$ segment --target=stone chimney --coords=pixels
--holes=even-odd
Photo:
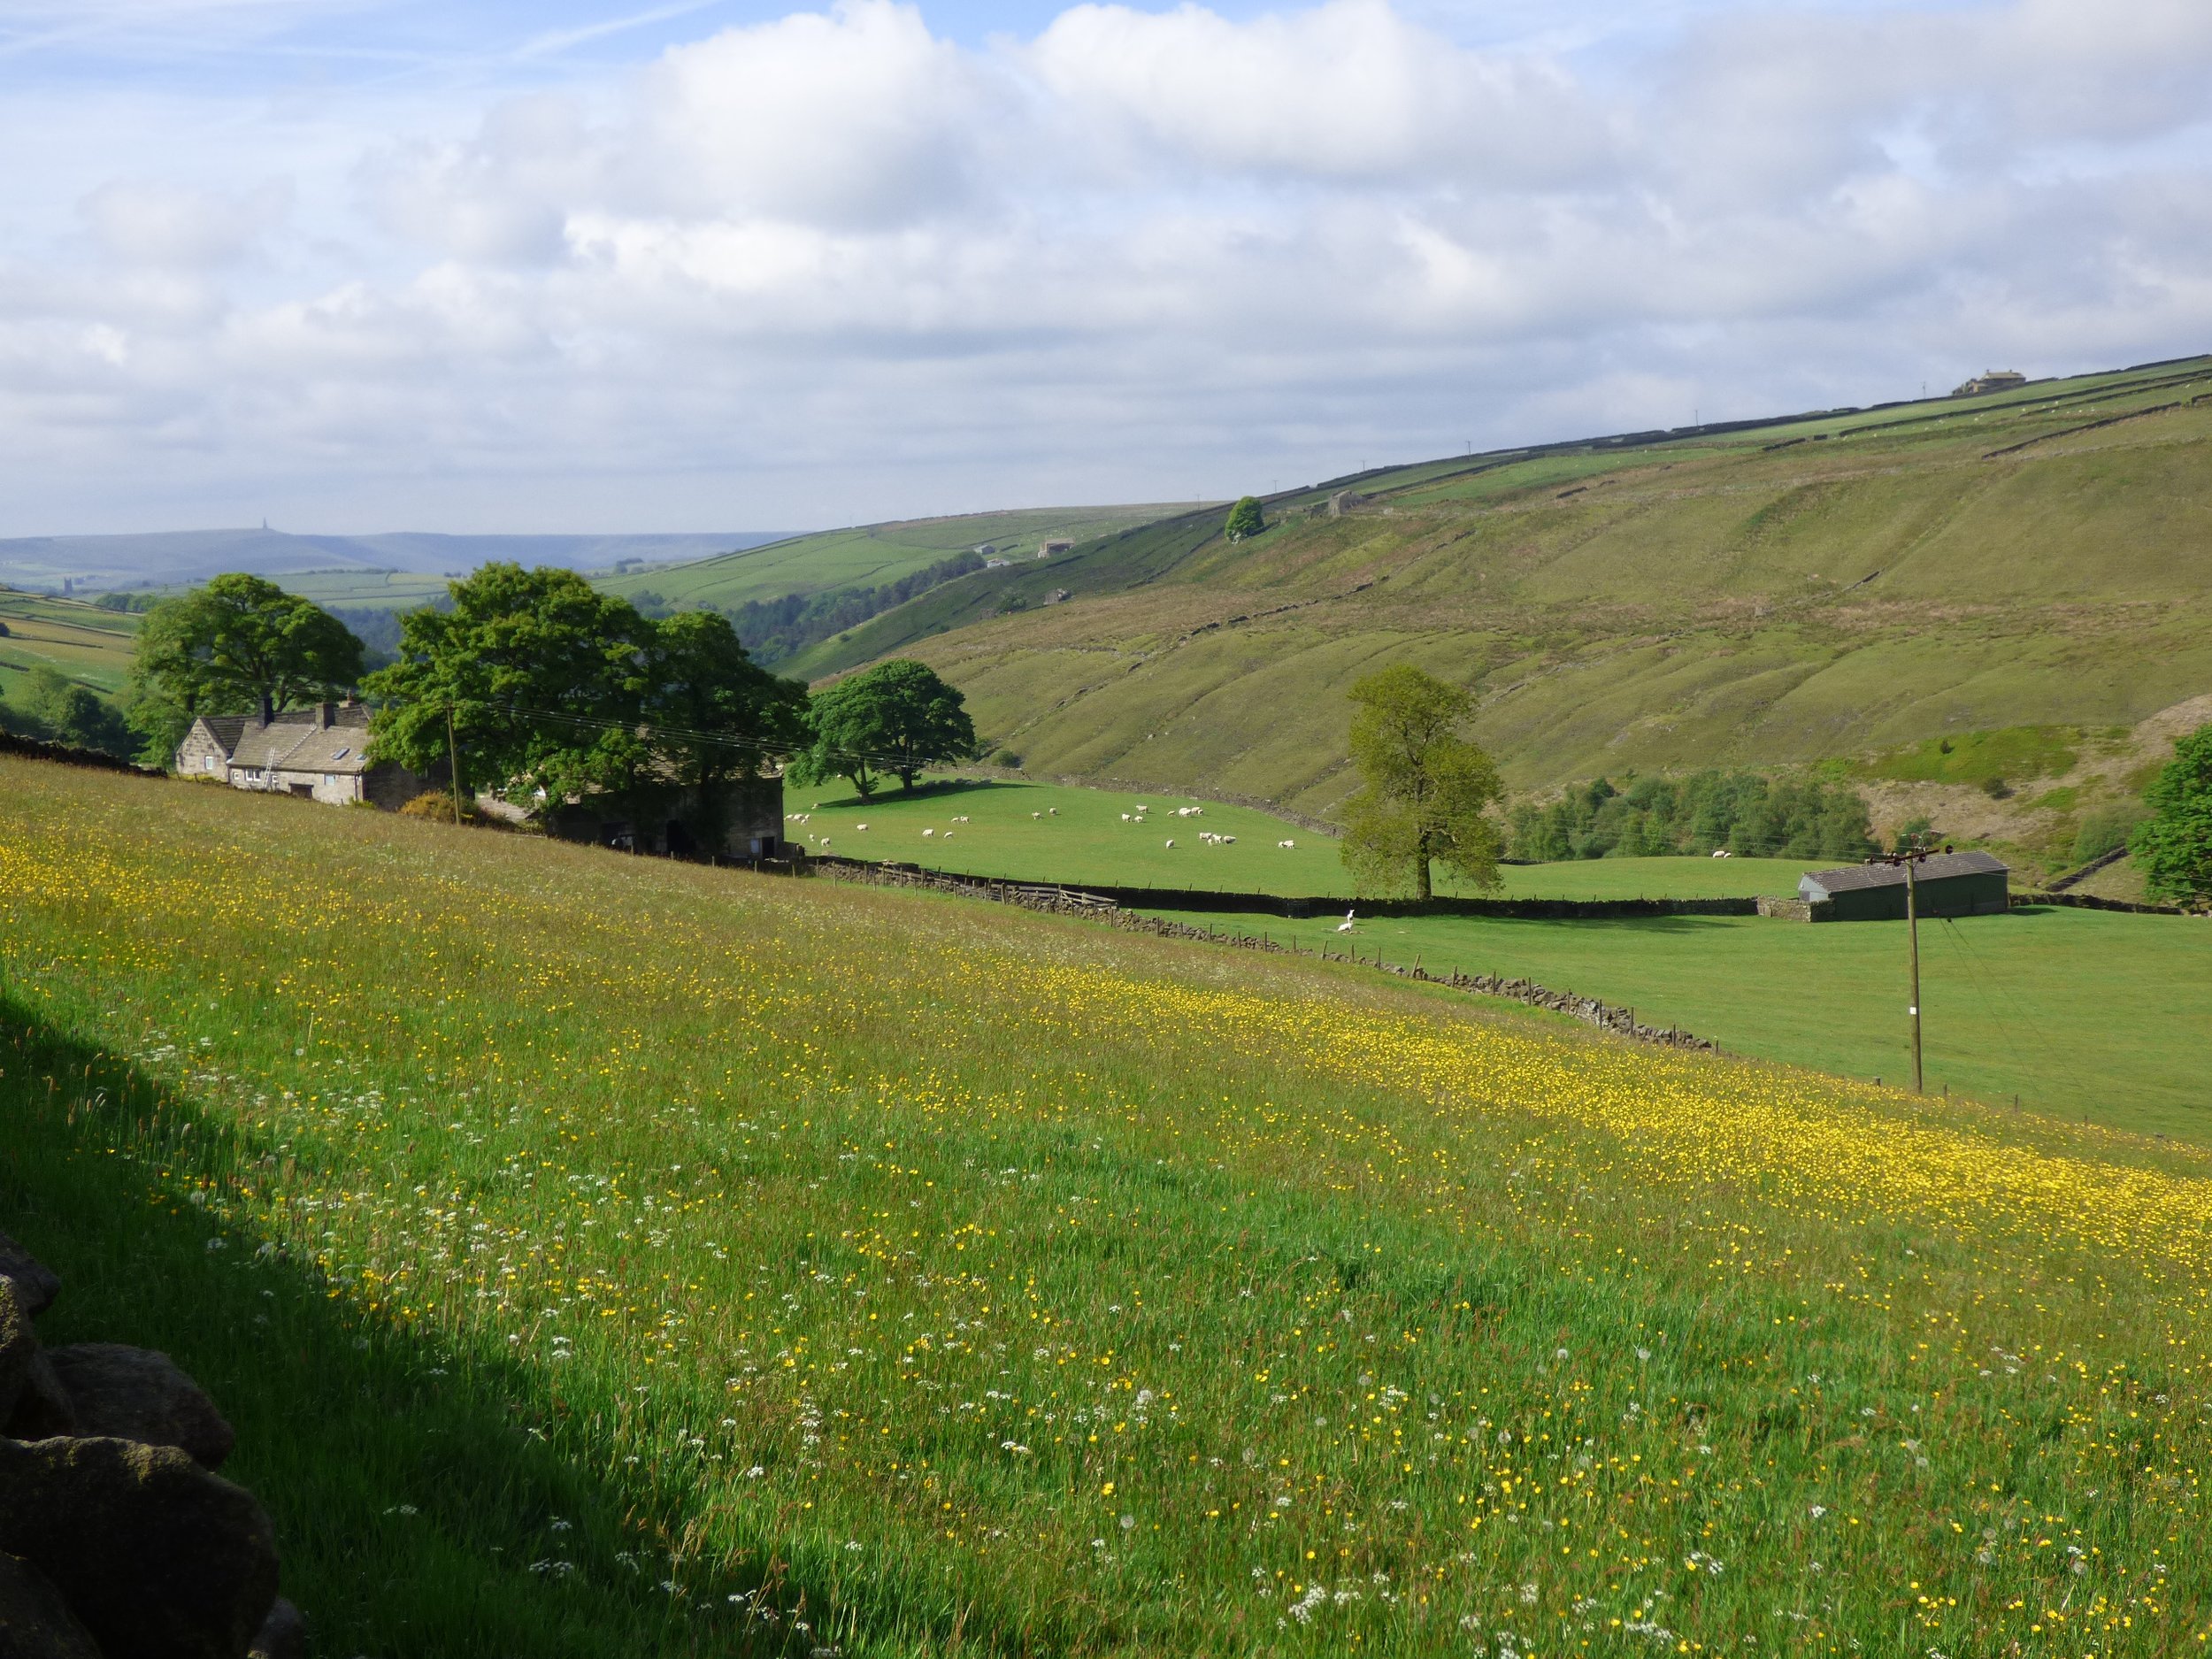
[[[316,723],[319,729],[327,730],[334,725],[336,705],[329,702],[321,702],[316,707]]]

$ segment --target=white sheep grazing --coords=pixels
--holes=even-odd
[[[926,838],[933,836],[936,833],[933,828],[925,828],[922,832],[923,836]]]
[[[1279,841],[1278,845],[1279,849],[1291,849],[1294,848],[1294,841],[1287,839]]]
[[[1041,820],[1043,815],[1041,812],[1033,811],[1032,814],[1033,820]]]
[[[1165,842],[1165,848],[1172,849],[1175,845],[1175,841],[1171,838],[1168,838]]]
[[[866,831],[870,827],[868,824],[864,821],[854,826],[857,831]]]
[[[1057,811],[1056,807],[1048,809],[1048,811],[1050,816],[1057,816]]]
[[[1340,933],[1347,933],[1355,930],[1355,919],[1353,910],[1348,909],[1345,919],[1338,925],[1336,931]]]
[[[1223,845],[1234,844],[1238,837],[1232,835],[1220,836],[1217,838]]]
[[[1125,822],[1131,821],[1131,814],[1125,811],[1120,814],[1120,818],[1121,821]]]
[[[965,815],[953,817],[952,822],[958,824],[965,824],[971,821],[970,817]]]
[[[1135,809],[1137,812],[1141,814],[1148,812],[1150,810],[1148,804],[1139,803]]]

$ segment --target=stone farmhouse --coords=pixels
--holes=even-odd
[[[1970,396],[2016,388],[2027,384],[2027,376],[2016,371],[1991,371],[1967,381],[1954,389],[1953,396]]]
[[[180,776],[217,780],[235,788],[302,796],[331,804],[368,803],[393,810],[436,782],[389,762],[372,763],[367,756],[369,710],[350,700],[258,716],[202,716],[196,719],[173,756],[173,770]]]

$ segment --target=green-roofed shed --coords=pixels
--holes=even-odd
[[[1916,911],[1922,917],[1949,917],[2003,912],[2009,908],[2008,867],[1988,853],[1977,851],[1932,855],[1920,861],[1916,871]],[[1904,919],[1907,912],[1907,877],[1901,866],[1874,863],[1809,873],[1800,879],[1800,898],[1829,905],[1830,920]]]

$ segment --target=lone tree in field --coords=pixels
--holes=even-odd
[[[1402,889],[1409,880],[1418,899],[1431,898],[1432,861],[1482,888],[1497,885],[1498,831],[1485,810],[1503,796],[1499,778],[1487,755],[1462,733],[1473,707],[1470,695],[1409,664],[1397,664],[1356,681],[1349,694],[1356,705],[1349,745],[1365,785],[1349,804],[1341,857],[1362,888]]]
[[[277,710],[326,699],[357,683],[364,669],[363,645],[340,621],[321,608],[254,575],[232,573],[218,576],[204,587],[154,607],[137,634],[132,672],[131,723],[146,740],[146,757],[165,765],[195,716],[253,710],[265,719]]]
[[[2212,900],[2212,724],[2177,741],[2175,757],[2153,782],[2144,795],[2154,815],[2136,829],[2130,842],[2131,856],[2146,874],[2146,890],[2152,897],[2185,902]]]
[[[976,736],[962,694],[918,661],[894,658],[841,681],[815,695],[811,705],[817,743],[803,769],[815,777],[846,776],[864,800],[872,795],[882,772],[895,772],[907,790],[925,765],[970,758],[977,752]]]
[[[1239,499],[1231,509],[1225,527],[1227,539],[1235,541],[1260,534],[1265,527],[1260,503],[1256,498],[1248,495]]]

